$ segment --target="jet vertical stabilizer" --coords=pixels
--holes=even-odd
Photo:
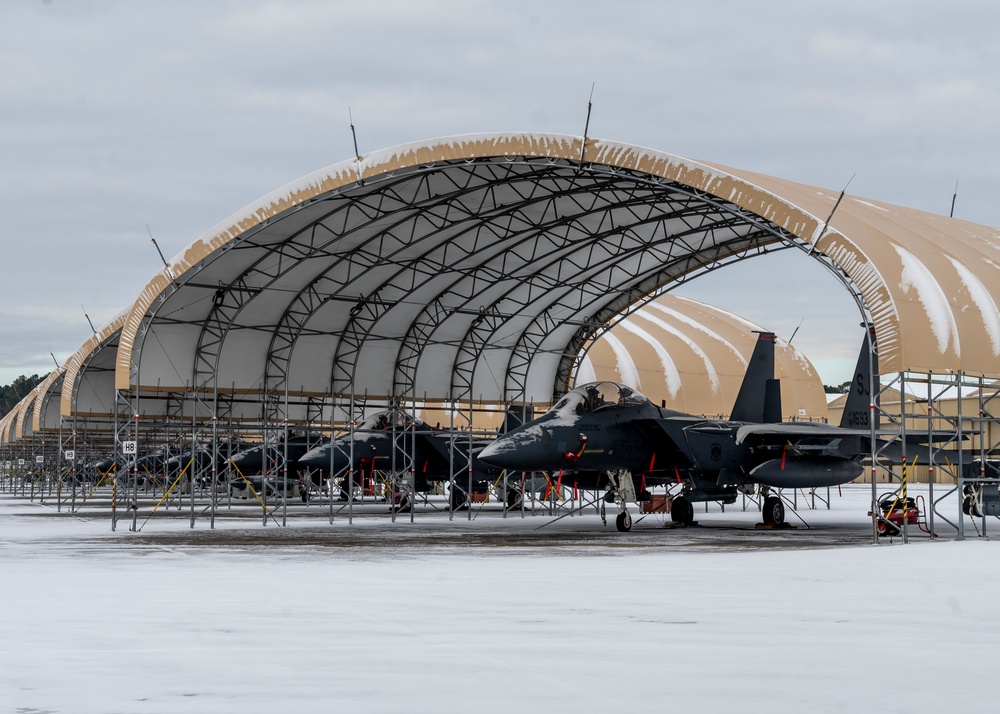
[[[770,379],[766,381],[763,420],[764,423],[781,423],[782,419],[782,410],[780,384],[780,380],[776,379]]]
[[[867,338],[863,341],[859,357],[850,386],[840,424],[841,428],[867,428],[871,426],[870,420],[874,411],[875,428],[879,429],[878,409],[871,409],[872,401],[871,397],[872,373],[874,369],[875,405],[878,406],[878,369],[877,354],[874,349],[875,339],[874,327],[869,326]]]
[[[743,381],[729,419],[735,421],[761,423],[765,422],[765,407],[767,403],[768,381],[774,379],[775,334],[768,332],[760,332]],[[780,422],[780,400],[779,398],[778,410]]]

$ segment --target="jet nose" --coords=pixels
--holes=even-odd
[[[481,450],[477,456],[478,459],[491,466],[502,468],[504,467],[496,460],[498,459],[502,460],[502,448],[498,446],[499,439],[491,443]]]
[[[244,450],[234,454],[230,457],[230,461],[239,468],[243,468],[249,457],[251,450]]]
[[[330,465],[329,444],[324,444],[308,451],[298,460],[300,464],[307,467],[328,470]]]
[[[545,440],[542,434],[525,431],[517,431],[500,437],[481,451],[476,458],[491,467],[513,471],[518,470],[540,470],[546,468],[546,456],[543,443]]]

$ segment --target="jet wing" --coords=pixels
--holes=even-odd
[[[736,443],[741,444],[747,441],[773,441],[773,437],[783,437],[787,439],[833,439],[849,437],[870,437],[872,433],[870,429],[860,429],[846,428],[823,423],[809,422],[787,422],[771,424],[745,424],[737,430]],[[956,438],[955,432],[939,431],[929,433],[918,431],[909,431],[905,436],[905,441],[909,444],[926,444],[952,440]],[[901,436],[897,430],[875,430],[875,438],[887,440],[900,439]]]
[[[871,453],[871,430],[846,428],[822,423],[792,423],[773,424],[746,424],[737,429],[736,443],[756,447],[774,447],[793,444],[798,451],[820,451],[854,458],[864,456]],[[914,457],[927,464],[927,444],[955,439],[954,433],[942,432],[923,433],[909,432],[901,439],[898,431],[882,429],[875,432],[877,449],[879,457],[895,463],[903,463],[903,441],[911,461]],[[952,463],[947,451],[939,450],[934,457],[934,463],[941,465]]]
[[[702,422],[703,419],[683,417],[672,417],[664,419],[637,419],[632,422],[638,431],[655,450],[661,464],[669,463],[681,468],[686,468],[692,466],[694,461],[684,433],[685,427]]]
[[[781,440],[816,439],[831,441],[848,437],[871,437],[871,429],[850,429],[822,423],[798,422],[788,423],[758,424],[747,424],[738,428],[735,442],[739,445],[749,441],[759,443],[775,441],[775,436]]]

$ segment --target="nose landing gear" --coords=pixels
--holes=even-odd
[[[628,510],[621,510],[616,518],[616,527],[619,532],[628,532],[631,530],[632,522],[631,516]]]
[[[608,473],[611,489],[609,493],[618,507],[619,511],[615,521],[617,530],[621,532],[630,532],[632,525],[632,518],[626,507],[629,502],[636,502],[635,484],[629,471],[614,471]],[[604,506],[602,502],[602,520]]]

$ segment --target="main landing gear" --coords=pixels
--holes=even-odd
[[[687,498],[682,495],[672,499],[670,511],[671,521],[674,523],[686,525],[692,525],[694,521],[694,508],[692,502]]]
[[[785,524],[785,509],[781,498],[777,496],[765,496],[762,508],[762,518],[764,526],[777,527],[783,527]]]

